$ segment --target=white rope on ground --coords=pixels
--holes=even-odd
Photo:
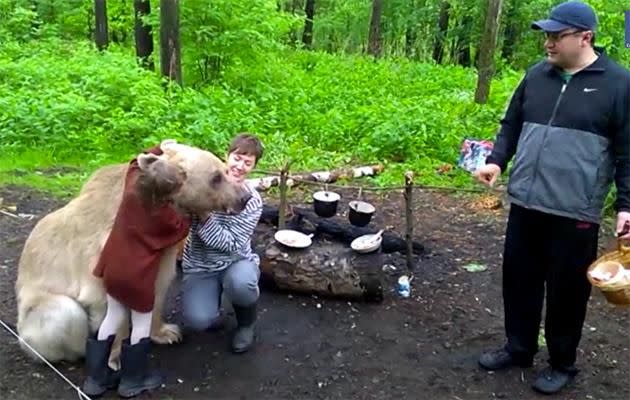
[[[21,342],[23,343],[38,357],[72,387],[76,390],[80,399],[87,400],[91,400],[91,398],[84,393],[79,387],[74,384],[64,375],[34,349],[22,338],[15,332],[0,318],[0,324]]]

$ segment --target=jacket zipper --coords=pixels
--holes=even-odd
[[[556,115],[559,104],[562,98],[568,84],[569,83],[564,82],[562,86],[558,97],[554,105],[551,116],[546,126],[542,143],[537,155],[535,164],[534,169],[534,175],[528,191],[527,198],[527,203],[530,203],[531,199],[532,191],[536,178],[538,174],[538,166],[541,154],[544,148],[545,143],[548,135],[548,131]]]

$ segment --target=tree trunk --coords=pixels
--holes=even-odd
[[[438,25],[439,30],[434,43],[433,58],[437,64],[443,63],[442,62],[444,54],[444,46],[448,30],[449,18],[449,11],[450,5],[447,1],[443,1],[440,6]]]
[[[415,0],[410,0],[409,6],[410,8],[410,12],[407,18],[406,26],[405,39],[405,56],[410,59],[414,57],[415,53],[415,44],[417,35],[415,29],[416,20],[415,16],[416,2]]]
[[[518,11],[517,6],[511,3],[509,10],[506,15],[505,24],[505,30],[503,43],[502,50],[502,58],[507,60],[511,60],[517,43],[516,43],[518,35],[518,23],[517,25]]]
[[[302,40],[303,43],[306,48],[310,49],[312,48],[313,34],[313,23],[315,11],[315,0],[306,0],[305,11],[306,16]]]
[[[494,72],[494,55],[501,11],[502,0],[488,0],[485,28],[479,51],[478,80],[475,96],[475,102],[482,104],[486,102],[489,94],[491,79]]]
[[[405,39],[405,56],[408,58],[414,58],[415,54],[415,49],[414,45],[416,40],[416,36],[415,32],[411,26],[408,26],[406,30]]]
[[[372,5],[372,12],[370,24],[368,43],[368,53],[375,57],[379,57],[382,52],[381,22],[382,6],[382,0],[373,0]]]
[[[139,59],[140,65],[147,69],[152,70],[154,69],[154,63],[152,59],[153,47],[152,27],[143,23],[142,18],[150,14],[151,10],[150,4],[150,0],[134,0],[135,30],[136,54]]]
[[[95,29],[95,44],[99,50],[104,50],[108,45],[108,32],[107,9],[106,0],[94,0]]]
[[[179,22],[179,0],[160,0],[160,52],[161,74],[172,80],[176,80],[178,84],[183,85],[182,78],[180,51]]]
[[[298,8],[299,4],[299,0],[290,0],[290,7],[288,3],[287,2],[286,8],[287,6],[287,11],[288,11],[294,16],[296,15],[296,11]],[[291,46],[295,46],[297,44],[298,36],[298,29],[294,28],[292,28],[289,34],[289,35]]]
[[[470,46],[470,38],[474,25],[473,17],[465,16],[462,21],[460,31],[456,39],[456,43],[453,47],[453,58],[456,64],[466,67],[470,67],[472,62]]]

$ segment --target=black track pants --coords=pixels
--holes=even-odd
[[[579,344],[591,288],[586,276],[586,269],[596,259],[599,225],[570,219],[523,208],[512,204],[507,226],[503,265],[503,289],[507,350],[518,358],[531,359],[538,350],[537,341],[544,297],[546,292],[545,336],[551,365],[560,369],[572,369],[576,359],[576,350]]]

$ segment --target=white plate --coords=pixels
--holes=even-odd
[[[382,236],[379,234],[366,234],[358,237],[352,241],[351,246],[352,249],[360,253],[368,253],[373,251],[379,248],[382,242]]]
[[[274,235],[274,238],[283,245],[294,248],[304,248],[308,247],[312,244],[312,240],[313,234],[307,235],[301,232],[293,230],[287,229],[277,231]]]

